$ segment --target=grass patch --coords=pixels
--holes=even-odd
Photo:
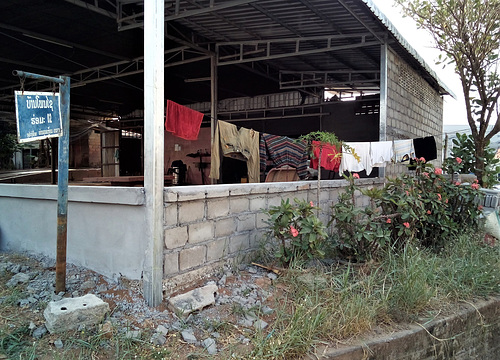
[[[360,334],[377,324],[416,320],[418,316],[453,302],[500,293],[500,251],[498,246],[493,248],[483,244],[480,238],[465,234],[448,245],[439,255],[409,244],[400,254],[388,249],[379,263],[368,263],[361,265],[336,266],[329,269],[318,270],[291,268],[278,280],[285,295],[280,297],[276,320],[270,328],[257,334],[253,341],[253,350],[248,358],[269,359],[289,359],[304,356],[319,342],[346,339]]]

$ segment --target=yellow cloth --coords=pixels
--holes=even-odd
[[[210,178],[216,179],[220,179],[220,150],[222,150],[222,155],[225,156],[247,161],[247,165],[249,182],[260,183],[259,152],[259,133],[252,129],[242,128],[238,129],[235,125],[222,121],[218,121],[214,137],[211,153],[211,165]]]

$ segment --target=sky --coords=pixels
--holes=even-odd
[[[468,129],[465,106],[461,85],[458,75],[454,73],[453,66],[448,66],[443,69],[442,65],[435,64],[440,52],[433,47],[433,40],[430,34],[424,29],[418,29],[414,21],[410,18],[404,18],[399,9],[393,6],[394,2],[391,0],[371,0],[386,16],[397,29],[399,32],[412,46],[436,73],[439,77],[455,95],[455,99],[448,95],[444,96],[444,125],[464,125],[464,129]]]

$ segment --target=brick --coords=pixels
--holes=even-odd
[[[254,214],[250,214],[246,215],[242,215],[237,217],[237,232],[247,231],[248,230],[252,230],[256,228],[256,215]]]
[[[193,268],[197,267],[204,264],[206,256],[206,246],[197,246],[182,250],[179,255],[179,269],[182,271]]]
[[[223,199],[212,199],[207,202],[207,218],[210,219],[215,219],[221,217],[227,216],[229,213],[229,201],[228,197]]]
[[[164,276],[167,277],[170,275],[178,274],[179,270],[179,254],[178,252],[174,252],[172,253],[168,253],[164,255]]]
[[[230,205],[231,213],[236,214],[242,213],[243,212],[247,212],[249,209],[249,199],[245,197],[231,197],[230,200]]]
[[[206,221],[198,223],[188,225],[188,232],[189,236],[188,243],[197,243],[205,241],[212,240],[214,236],[214,225],[213,221]]]
[[[218,238],[231,235],[236,232],[236,220],[234,217],[230,217],[225,219],[217,220],[215,224],[215,237]]]
[[[164,239],[165,245],[167,249],[172,249],[182,247],[187,243],[188,239],[188,235],[187,226],[182,226],[180,227],[176,227],[169,229],[165,230]]]
[[[184,224],[196,221],[200,221],[204,219],[204,214],[205,210],[204,201],[194,201],[192,202],[184,202],[179,204],[179,223]]]
[[[229,248],[230,253],[233,254],[241,251],[245,251],[248,250],[249,246],[249,234],[239,234],[241,235],[236,235],[231,237],[230,239]]]
[[[222,259],[225,256],[229,253],[229,245],[228,243],[229,239],[227,238],[221,238],[223,239],[218,239],[214,241],[213,241],[207,245],[207,261],[214,261]]]

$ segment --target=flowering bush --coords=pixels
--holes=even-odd
[[[341,257],[357,261],[364,261],[375,257],[377,252],[390,238],[387,224],[391,224],[391,218],[382,216],[375,210],[370,207],[362,208],[356,206],[355,192],[358,190],[355,184],[355,179],[359,179],[359,175],[355,173],[345,178],[350,182],[345,191],[341,193],[337,202],[332,208],[333,214],[328,226],[334,223],[335,227],[333,232],[331,245],[334,252]]]
[[[294,199],[295,204],[291,204],[289,199],[281,200],[280,206],[272,206],[269,210],[265,211],[269,216],[268,223],[271,227],[271,233],[275,238],[279,240],[281,245],[276,255],[279,261],[284,265],[288,265],[295,260],[316,258],[325,256],[322,247],[327,235],[324,224],[317,217],[314,210],[318,210],[312,202]]]
[[[415,238],[423,244],[437,250],[442,248],[446,240],[457,235],[467,229],[477,228],[480,211],[477,204],[482,193],[478,191],[480,185],[476,182],[471,185],[465,185],[447,180],[442,174],[442,168],[435,168],[430,164],[426,164],[418,158],[416,176],[404,175],[394,179],[389,179],[382,192],[372,200],[382,209],[383,214],[396,214],[391,223],[391,240],[395,244]],[[460,166],[461,160],[453,159],[456,164]]]

